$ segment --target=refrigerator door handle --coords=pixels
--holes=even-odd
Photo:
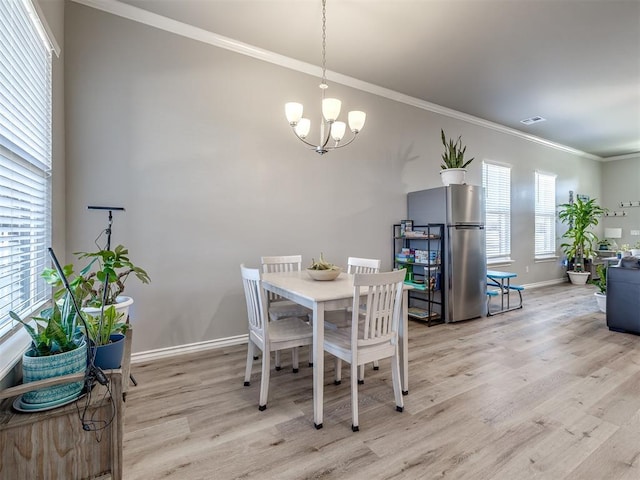
[[[460,225],[455,225],[455,228],[461,230],[482,230],[486,227],[483,225],[464,225],[458,224]]]

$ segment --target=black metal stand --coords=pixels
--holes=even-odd
[[[113,219],[112,211],[125,211],[125,207],[116,207],[94,206],[88,206],[88,209],[95,210],[108,210],[108,225],[105,231],[107,237],[106,250],[111,250],[111,239]],[[104,281],[102,307],[104,309],[108,294],[108,276]],[[137,382],[131,373],[130,373],[129,377],[134,386],[138,386]],[[129,320],[127,317],[127,323]]]

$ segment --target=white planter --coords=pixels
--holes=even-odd
[[[582,285],[586,284],[587,281],[590,274],[589,272],[579,272],[570,271],[566,272],[568,273],[571,283],[577,285]]]
[[[599,309],[601,312],[606,313],[606,294],[604,294],[600,292],[595,292],[594,295],[596,297],[596,301]]]
[[[130,297],[124,296],[119,296],[115,305],[116,312],[120,312],[124,314],[121,321],[126,321],[128,316],[129,308],[135,301]],[[100,314],[101,309],[92,307],[84,307],[82,310],[91,315],[97,318]]]
[[[465,184],[466,169],[460,168],[449,168],[440,171],[442,183],[446,186],[453,184]]]

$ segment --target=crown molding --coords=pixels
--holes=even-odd
[[[321,77],[322,71],[320,67],[253,46],[233,39],[123,3],[117,0],[71,0],[76,3],[81,4],[149,26],[257,59],[310,75]],[[336,72],[327,71],[327,78],[331,81],[401,103],[517,137],[561,151],[592,160],[603,161],[601,157],[531,135],[511,128],[410,96]]]

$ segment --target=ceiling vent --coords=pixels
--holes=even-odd
[[[532,124],[541,122],[546,121],[546,119],[542,117],[538,116],[534,116],[520,121],[522,123],[526,125],[532,125]]]

